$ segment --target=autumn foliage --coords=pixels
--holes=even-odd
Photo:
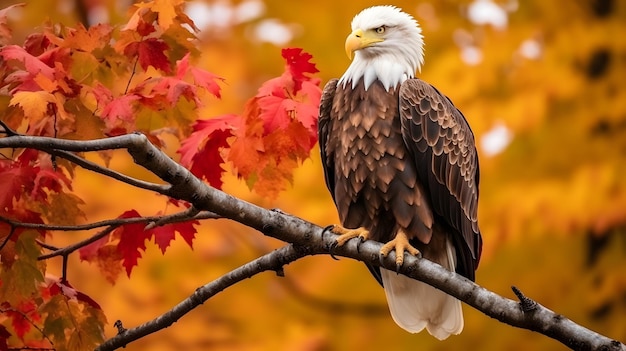
[[[139,133],[206,182],[248,202],[274,208],[323,226],[339,220],[323,180],[322,169],[313,138],[319,82],[342,76],[349,62],[342,50],[352,16],[370,3],[366,2],[254,0],[162,0],[131,2],[109,0],[3,1],[0,11],[0,142],[23,135],[82,141]],[[574,321],[617,340],[626,341],[626,166],[626,35],[626,2],[611,0],[569,1],[430,1],[396,0],[388,2],[414,15],[422,27],[426,48],[425,63],[418,76],[451,98],[470,123],[476,137],[481,169],[479,216],[485,244],[476,283],[511,299],[510,285],[518,286],[527,296]],[[0,351],[27,347],[59,350],[88,349],[117,334],[116,319],[130,329],[156,317],[193,293],[195,289],[281,246],[283,242],[231,221],[192,217],[180,222],[175,216],[194,213],[187,203],[165,197],[150,187],[130,186],[123,175],[148,182],[161,182],[133,161],[123,149],[73,154],[75,160],[22,148],[0,148]],[[398,349],[554,350],[561,346],[542,335],[511,328],[464,305],[465,331],[442,344],[427,335],[403,333],[390,319],[383,292],[361,263],[345,259],[337,262],[321,254],[286,265],[283,278],[267,272],[236,284],[165,329],[127,345],[126,350],[384,350],[392,345]],[[509,137],[499,152],[487,152],[490,136]],[[98,7],[108,17],[92,21],[87,10]],[[200,12],[211,20],[207,24],[193,16]]]
[[[198,109],[220,97],[222,78],[193,64],[199,53],[193,42],[197,28],[183,10],[183,1],[157,1],[134,4],[128,22],[121,26],[98,24],[90,27],[49,24],[28,36],[22,45],[11,44],[11,30],[5,21],[10,10],[27,5],[15,5],[0,11],[0,54],[0,89],[8,98],[8,106],[2,109],[0,133],[6,136],[21,134],[73,140],[88,140],[130,133],[143,133],[157,146],[166,148],[165,139],[173,137],[181,142],[180,162],[214,187],[221,188],[224,170],[231,169],[253,189],[263,196],[275,197],[292,178],[292,172],[309,154],[316,141],[316,111],[320,96],[319,79],[312,75],[317,72],[309,54],[299,49],[284,49],[285,73],[264,83],[246,105],[243,113],[198,119]],[[98,303],[72,286],[65,275],[56,277],[46,273],[46,259],[57,256],[66,257],[77,249],[81,260],[96,264],[105,279],[113,285],[122,271],[129,277],[146,249],[146,243],[153,241],[164,254],[172,241],[180,237],[192,248],[198,221],[177,222],[151,227],[145,225],[165,213],[155,213],[151,220],[134,209],[128,209],[69,252],[60,253],[59,249],[46,244],[48,239],[69,227],[88,220],[80,207],[85,201],[72,192],[76,165],[30,149],[2,150],[0,157],[0,309],[3,317],[0,327],[0,351],[15,347],[52,348],[59,350],[90,350],[103,341],[106,318]],[[166,206],[187,209],[187,204],[165,199]],[[107,164],[112,155],[103,149],[100,158]]]

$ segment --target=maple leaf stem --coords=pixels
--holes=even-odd
[[[1,308],[0,313],[3,314],[9,312],[20,314],[24,320],[25,320],[34,328],[48,341],[51,346],[54,346],[54,344],[44,331],[30,318],[24,312],[17,310],[13,308]],[[33,348],[31,349],[38,350],[54,350],[54,348]],[[26,347],[15,348],[21,350],[29,350],[30,348]]]
[[[4,247],[12,237],[14,233],[16,228],[17,227],[10,223],[11,228],[8,234],[0,245],[0,249],[1,251]]]
[[[49,103],[49,106],[52,106],[53,114],[53,128],[54,134],[53,132],[53,137],[56,138],[58,137],[57,122],[57,109],[56,105],[52,104]]]
[[[136,70],[139,59],[139,57],[138,56],[135,60],[132,71],[126,86],[124,93],[124,95],[126,95],[130,87],[130,85],[135,74],[136,74]]]

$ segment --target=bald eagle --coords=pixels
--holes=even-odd
[[[326,183],[337,208],[341,223],[332,230],[338,235],[336,245],[341,246],[350,239],[375,240],[384,243],[380,253],[384,257],[395,250],[397,267],[402,265],[404,252],[424,257],[474,281],[481,252],[482,241],[477,219],[479,168],[473,133],[463,115],[448,98],[431,85],[415,77],[423,62],[424,53],[421,29],[413,17],[394,6],[376,6],[365,9],[352,20],[352,33],[346,38],[345,49],[352,62],[341,78],[329,81],[325,86],[320,104],[319,139]],[[439,340],[461,332],[464,324],[460,301],[426,284],[378,267],[368,267],[384,288],[392,317],[401,328],[414,333],[425,329]]]

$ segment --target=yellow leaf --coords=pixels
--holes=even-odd
[[[184,2],[183,0],[155,0],[151,8],[152,12],[158,13],[158,24],[163,30],[167,30],[174,22],[174,20],[177,16],[176,9],[181,7]]]
[[[16,93],[10,101],[10,106],[20,106],[24,112],[25,117],[30,118],[30,124],[32,125],[41,120],[47,113],[48,107],[48,103],[53,103],[56,101],[55,97],[51,93],[44,91],[39,91],[31,92],[21,91]]]

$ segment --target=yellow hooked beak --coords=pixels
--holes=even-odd
[[[355,29],[347,38],[345,44],[345,49],[347,55],[351,61],[354,52],[361,49],[368,47],[376,43],[382,42],[384,40],[379,34],[372,30],[363,31],[362,29]]]

